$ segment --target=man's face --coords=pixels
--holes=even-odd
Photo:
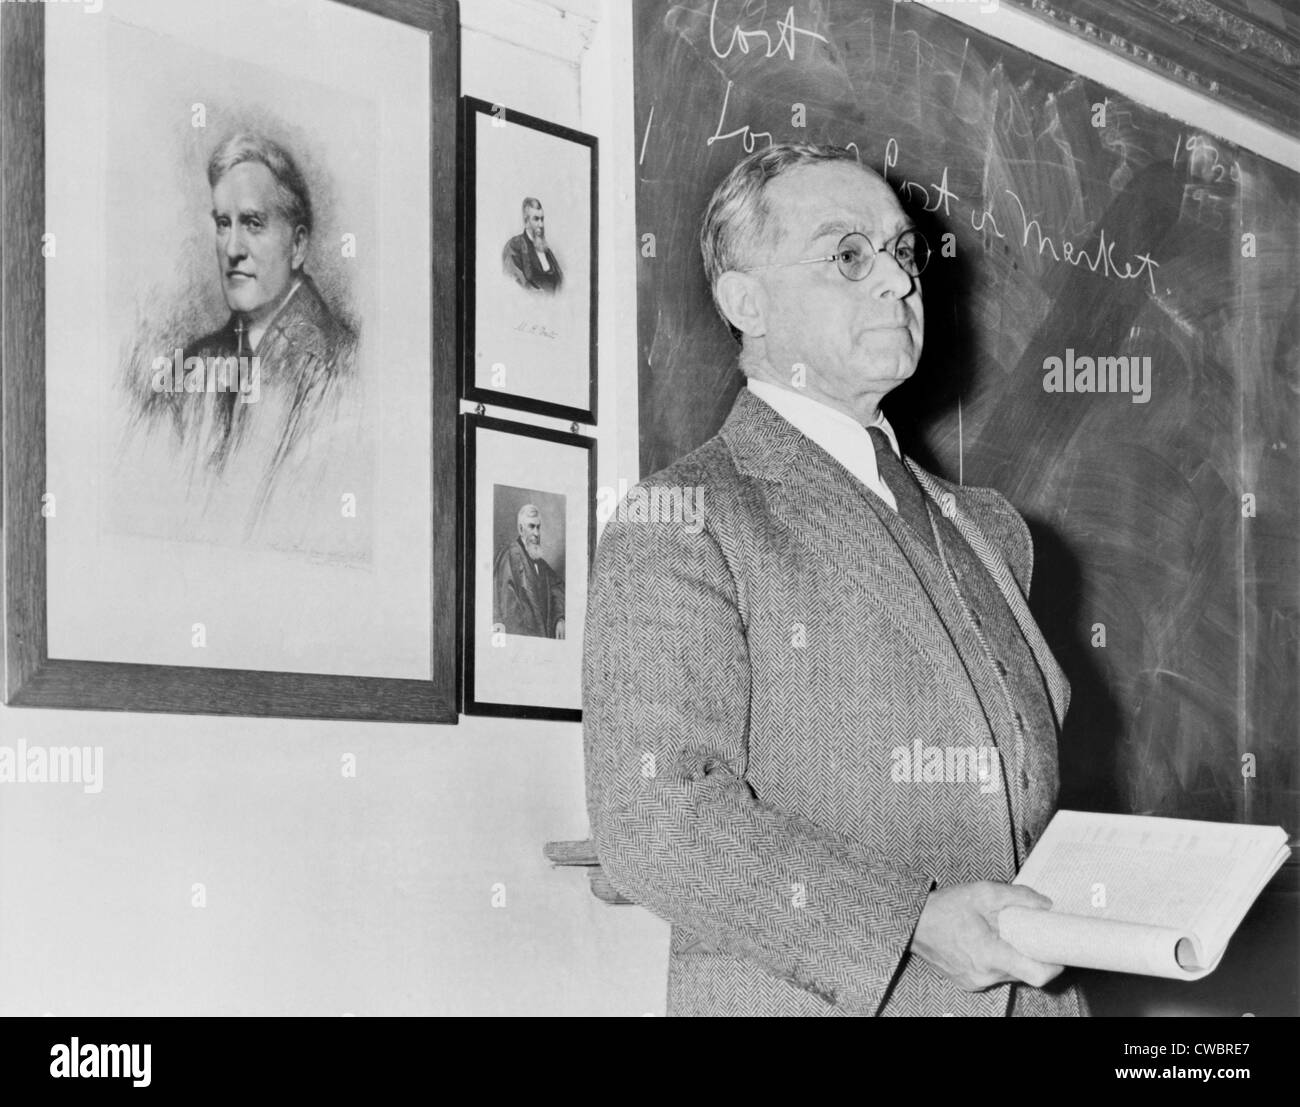
[[[243,162],[226,172],[213,188],[213,215],[216,232],[216,253],[226,300],[230,310],[256,316],[272,309],[285,293],[296,269],[302,264],[307,238],[305,229],[292,227],[278,210],[276,185],[270,170],[259,162]]]
[[[525,214],[525,226],[529,237],[536,241],[544,241],[544,211],[540,208],[529,208]]]
[[[753,274],[765,291],[765,350],[771,370],[788,382],[799,364],[806,366],[807,390],[816,397],[856,410],[863,395],[881,396],[908,378],[916,368],[923,342],[923,313],[919,281],[907,275],[888,252],[877,254],[869,274],[859,282],[845,279],[835,262],[787,266]],[[851,162],[838,161],[799,166],[770,181],[765,192],[772,243],[767,250],[758,250],[752,264],[772,264],[833,255],[841,238],[850,231],[864,232],[878,250],[911,224],[889,186]]]
[[[535,560],[541,557],[541,525],[539,516],[531,516],[519,521],[519,533],[529,556]]]

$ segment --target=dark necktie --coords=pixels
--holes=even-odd
[[[873,425],[868,430],[876,455],[878,472],[895,498],[899,516],[911,526],[914,532],[933,552],[937,553],[935,542],[922,488],[911,473],[896,456],[889,440],[883,429]]]

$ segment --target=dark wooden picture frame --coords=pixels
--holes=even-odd
[[[458,149],[458,177],[460,184],[460,206],[458,255],[461,260],[461,296],[459,352],[463,398],[476,402],[497,405],[594,426],[597,420],[598,218],[598,139],[594,136],[473,97],[461,97],[460,143]],[[589,287],[589,316],[587,332],[587,400],[585,406],[567,405],[503,388],[481,387],[476,380],[476,316],[478,297],[476,263],[478,203],[476,117],[484,115],[513,127],[524,127],[589,149],[590,168],[589,266],[583,276]]]
[[[592,437],[470,413],[461,415],[460,434],[463,478],[462,489],[462,531],[464,544],[461,558],[463,710],[464,714],[582,722],[582,707],[571,708],[481,700],[476,697],[475,627],[476,623],[476,547],[478,463],[476,437],[478,430],[488,430],[530,438],[587,451],[586,481],[587,485],[584,595],[596,549],[596,529],[595,506],[597,471],[597,441]],[[581,694],[579,660],[577,678],[579,698]],[[572,577],[572,573],[566,573],[566,589]]]
[[[411,26],[428,37],[430,52],[430,200],[432,288],[431,510],[433,514],[430,595],[431,680],[405,679],[55,659],[48,654],[46,533],[41,501],[46,488],[46,286],[41,234],[45,225],[45,5],[0,4],[0,75],[0,369],[0,425],[3,435],[0,529],[4,557],[3,700],[9,706],[444,723],[457,722],[456,653],[456,483],[455,262],[447,243],[432,237],[455,222],[454,150],[459,72],[459,10],[454,0],[316,0],[341,4]]]

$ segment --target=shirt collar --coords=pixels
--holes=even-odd
[[[746,382],[750,391],[766,402],[806,436],[821,444],[830,436],[841,435],[846,431],[861,433],[865,428],[851,417],[809,396],[768,382],[751,378]],[[878,410],[876,419],[868,427],[880,427],[885,433],[896,456],[902,457],[895,433],[882,412]]]

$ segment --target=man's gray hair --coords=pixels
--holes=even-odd
[[[700,233],[700,245],[707,282],[719,314],[729,323],[717,300],[716,282],[724,272],[745,267],[745,254],[757,248],[770,233],[768,208],[764,200],[765,187],[770,180],[795,167],[829,161],[849,160],[861,164],[853,150],[835,145],[787,142],[775,144],[749,155],[736,164],[714,191],[705,211]]]
[[[541,514],[537,506],[530,504],[526,504],[519,509],[517,516],[517,525],[522,525],[526,518],[540,518]]]
[[[259,134],[244,132],[229,137],[219,145],[210,158],[207,171],[209,186],[214,187],[223,176],[237,165],[248,162],[265,165],[276,182],[279,213],[295,228],[302,225],[310,235],[313,228],[313,212],[307,185],[296,164],[287,151],[275,142]]]
[[[528,210],[543,210],[542,204],[537,198],[531,197],[525,197],[522,203],[522,213],[526,220]]]

